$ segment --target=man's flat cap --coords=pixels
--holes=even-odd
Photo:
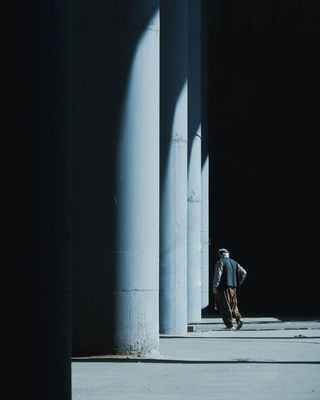
[[[224,248],[222,248],[218,250],[218,254],[220,255],[229,254],[230,252],[226,249]]]

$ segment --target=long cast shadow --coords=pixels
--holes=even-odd
[[[188,364],[195,365],[210,364],[214,365],[229,364],[265,364],[300,365],[315,365],[320,364],[320,361],[289,361],[259,360],[238,359],[232,360],[218,360],[214,361],[208,360],[209,361],[197,360],[184,360],[172,359],[174,360],[166,359],[126,359],[104,358],[99,358],[81,359],[73,358],[72,361],[82,363],[139,363],[166,364]]]
[[[320,336],[305,336],[301,335],[303,336],[299,336],[281,337],[280,336],[274,337],[259,337],[249,336],[229,337],[217,336],[205,337],[193,336],[195,337],[188,336],[184,337],[178,336],[160,336],[161,339],[200,339],[211,340],[215,339],[238,340],[281,340],[296,339],[294,340],[301,339],[320,339]]]

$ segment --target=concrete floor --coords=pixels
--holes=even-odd
[[[320,321],[292,321],[282,322],[274,318],[247,318],[241,331],[224,332],[220,319],[207,319],[198,324],[193,324],[195,331],[182,336],[160,336],[160,356],[147,359],[118,359],[108,356],[78,359],[74,359],[72,364],[73,392],[72,400],[125,399],[162,399],[166,400],[199,399],[214,399],[227,400],[232,399],[275,400],[279,399],[297,400],[320,399]]]

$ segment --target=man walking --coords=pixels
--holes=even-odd
[[[220,309],[221,317],[228,330],[233,330],[233,318],[235,318],[237,323],[237,330],[241,329],[243,323],[242,318],[237,305],[237,292],[247,275],[246,271],[237,262],[230,258],[230,252],[223,248],[218,250],[219,260],[216,262],[213,283],[213,292],[215,295]]]

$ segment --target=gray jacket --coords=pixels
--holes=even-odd
[[[217,262],[215,266],[215,270],[213,282],[213,288],[222,287],[235,287],[240,288],[241,285],[246,277],[247,274],[244,268],[239,265],[236,261],[228,257],[221,257]]]

